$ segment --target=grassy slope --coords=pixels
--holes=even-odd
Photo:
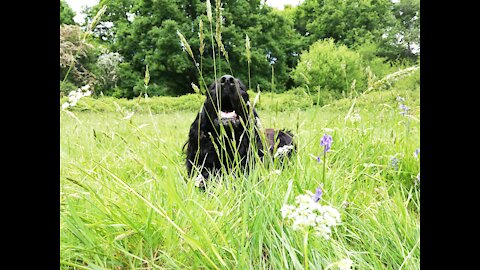
[[[208,195],[197,190],[191,181],[186,183],[182,148],[195,112],[183,111],[167,113],[137,113],[128,121],[121,112],[75,112],[75,117],[61,112],[61,268],[95,269],[237,269],[303,269],[303,235],[282,222],[280,207],[285,203],[292,203],[296,196],[323,184],[322,203],[331,205],[340,210],[343,224],[335,229],[331,241],[311,236],[309,240],[309,268],[319,269],[343,258],[351,258],[356,269],[419,269],[420,252],[419,243],[419,186],[415,184],[420,162],[412,155],[419,146],[419,91],[390,90],[371,93],[357,99],[352,112],[360,113],[361,121],[355,123],[343,120],[354,101],[350,99],[341,100],[328,106],[280,112],[260,110],[263,127],[288,128],[294,130],[299,147],[298,154],[283,169],[280,165],[266,166],[261,164],[246,178],[234,179],[227,177],[220,180],[223,184],[210,188]],[[322,152],[319,142],[326,129],[333,138],[332,150],[327,157],[327,172],[323,180],[322,166],[313,158]],[[404,97],[413,117],[401,116],[396,96]],[[390,166],[393,155],[399,160],[398,170]]]

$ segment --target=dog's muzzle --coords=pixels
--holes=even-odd
[[[240,118],[235,109],[242,105],[240,104],[240,98],[237,91],[236,87],[239,87],[235,83],[235,78],[230,75],[225,75],[220,78],[220,89],[221,93],[219,93],[220,98],[219,102],[220,102],[219,106],[220,108],[218,116],[215,120],[215,125],[222,125],[226,126],[231,125],[234,127],[240,126]]]
[[[235,127],[239,125],[240,124],[240,120],[238,115],[237,115],[235,111],[229,112],[227,112],[221,111],[219,116],[216,120],[216,121],[218,125],[221,124],[225,126],[231,125]]]

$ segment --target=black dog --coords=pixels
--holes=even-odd
[[[264,133],[266,140],[264,144],[258,130],[258,114],[249,102],[249,96],[244,85],[240,80],[228,75],[224,75],[209,87],[204,104],[191,125],[187,142],[186,159],[186,165],[189,176],[198,175],[196,185],[203,188],[206,180],[211,173],[217,173],[221,171],[222,166],[228,171],[237,166],[244,168],[248,167],[249,161],[254,151],[262,159],[267,151],[272,154],[276,150],[274,157],[285,156],[290,156],[295,148],[291,132],[283,130],[266,129]]]

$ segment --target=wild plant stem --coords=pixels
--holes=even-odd
[[[274,82],[274,67],[272,63],[271,68],[271,75],[272,73],[271,80],[271,91],[274,92],[275,85]]]
[[[250,67],[250,61],[247,62],[248,66],[248,74],[249,86],[250,91],[251,89],[251,82]]]
[[[325,180],[325,176],[326,162],[326,151],[324,151],[323,162],[323,171],[322,178],[322,182],[323,184]]]
[[[213,64],[215,80],[216,82],[217,78],[216,63],[215,52],[215,48],[213,34],[211,34],[211,41],[213,54],[212,52],[213,60],[214,63]],[[213,29],[211,21],[210,23],[210,27],[211,33],[213,33]]]
[[[303,241],[304,255],[304,269],[307,270],[308,270],[308,230],[305,230],[305,233]]]

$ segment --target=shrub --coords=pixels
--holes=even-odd
[[[60,25],[60,79],[63,79],[67,75],[71,77],[69,80],[81,85],[92,84],[96,81],[95,76],[88,67],[88,63],[93,54],[95,54],[95,50],[93,45],[85,41],[85,34],[79,25]]]
[[[279,111],[287,111],[293,109],[305,109],[312,106],[313,104],[311,96],[301,88],[297,88],[299,89],[295,89],[281,93],[261,92],[258,102],[255,107],[260,110]],[[249,90],[249,94],[251,102],[257,97],[257,93]]]
[[[367,78],[364,67],[362,63],[362,57],[359,53],[352,50],[343,45],[336,45],[332,39],[326,39],[317,41],[311,45],[308,51],[302,53],[300,60],[297,66],[292,72],[291,76],[296,84],[301,86],[308,87],[311,94],[313,95],[320,91],[330,91],[335,96],[349,91],[354,80],[355,82],[355,89],[360,92],[366,89],[367,83]]]
[[[400,90],[412,90],[410,91],[419,90],[420,88],[420,69],[415,70],[412,74],[401,79],[396,82],[395,83],[395,89]]]
[[[68,93],[72,92],[70,91],[75,91],[78,87],[76,85],[69,81],[60,81],[60,96],[68,96]]]
[[[369,68],[369,69],[376,78],[380,78],[395,71],[398,67],[391,61],[387,60],[387,58],[378,56],[380,50],[378,44],[371,42],[365,42],[367,43],[360,44],[352,48],[362,56],[362,65]]]
[[[118,81],[119,65],[124,59],[119,53],[115,52],[107,52],[109,53],[104,53],[100,55],[97,59],[96,64],[98,72],[97,77],[98,81],[97,86],[100,91],[104,92],[104,94],[108,93],[108,90],[116,88],[117,82]]]
[[[117,110],[117,105],[126,110],[133,111],[140,113],[147,113],[151,111],[153,113],[167,113],[177,111],[198,111],[205,98],[205,96],[197,94],[188,94],[178,97],[154,96],[146,99],[142,97],[140,98],[129,99],[125,98],[117,98],[109,96],[103,96],[95,98],[91,97],[84,97],[73,107],[68,109],[72,111],[84,111],[107,112],[113,112]],[[62,97],[60,100],[60,105],[69,100],[68,97]]]

